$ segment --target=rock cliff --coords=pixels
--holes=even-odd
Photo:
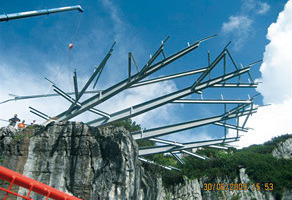
[[[70,193],[84,200],[91,199],[156,199],[155,182],[151,178],[146,176],[142,169],[138,160],[138,148],[136,143],[132,139],[129,133],[124,128],[114,128],[108,127],[99,129],[90,127],[82,123],[68,122],[51,124],[46,127],[30,127],[18,133],[14,128],[2,128],[0,132],[1,144],[1,158],[3,161],[1,165],[15,171],[65,192]],[[39,195],[35,194],[30,196],[34,199],[42,199]],[[27,192],[20,189],[19,194],[24,194]]]
[[[142,167],[138,159],[138,147],[136,143],[132,138],[128,131],[121,127],[112,127],[96,128],[90,127],[82,123],[70,122],[64,122],[60,123],[52,123],[45,127],[39,126],[29,127],[22,131],[18,131],[10,127],[4,127],[0,129],[0,149],[1,165],[29,177],[85,200],[122,199],[137,199],[158,200],[171,199],[175,200],[179,199],[183,200],[198,199],[211,200],[224,199],[273,200],[276,198],[269,192],[264,192],[255,190],[250,186],[248,190],[236,191],[204,191],[203,188],[207,178],[203,178],[190,180],[185,178],[183,183],[167,188],[162,187],[162,180],[159,175],[155,175]],[[280,158],[291,159],[292,139],[288,139],[277,146],[273,153],[274,156]],[[220,183],[251,182],[244,168],[240,168],[239,176],[234,180],[227,177],[223,180],[218,178],[215,182]],[[283,195],[282,200],[292,199],[291,191],[286,190]],[[25,195],[28,191],[15,187],[14,190],[21,194]],[[30,197],[36,200],[46,199],[34,193]],[[3,182],[0,182],[0,186],[6,187]],[[13,196],[9,199],[16,199]],[[1,198],[4,193],[0,193]]]
[[[273,150],[272,155],[277,158],[292,159],[292,138],[290,138],[285,141],[278,144],[277,148]]]
[[[248,186],[248,190],[223,190],[217,191],[212,189],[210,190],[204,190],[204,183],[208,182],[206,178],[196,179],[190,180],[185,177],[184,183],[175,186],[170,190],[166,190],[164,196],[168,197],[168,199],[179,200],[187,200],[191,199],[202,200],[227,200],[225,199],[232,200],[275,200],[275,198],[271,192],[262,192],[254,189],[252,185]],[[244,168],[240,169],[240,173],[238,178],[234,180],[230,179],[227,177],[223,180],[219,178],[212,182],[212,184],[215,183],[233,184],[234,183],[249,183],[251,182],[248,176],[245,172]],[[283,199],[287,200],[289,199],[281,198]]]
[[[183,183],[176,185],[165,190],[163,196],[167,197],[167,199],[178,199],[180,200],[195,199],[202,200],[200,199],[209,200],[226,200],[224,199],[236,200],[288,200],[292,199],[292,190],[285,188],[284,189],[280,199],[279,196],[274,196],[272,192],[264,190],[264,187],[257,189],[252,180],[248,175],[245,168],[240,168],[238,175],[235,179],[231,179],[227,173],[224,179],[218,177],[214,180],[210,181],[208,177],[198,178],[191,180],[185,177]],[[287,139],[281,139],[281,141],[276,144],[271,153],[275,158],[280,159],[285,159],[291,161],[292,155],[292,139],[291,137]],[[248,185],[247,189],[237,190],[233,189],[233,191],[221,189],[217,190],[213,188],[205,190],[205,186],[204,183],[211,183],[213,187],[213,185],[219,183],[229,184],[238,183],[247,183]],[[284,187],[289,185],[289,183],[285,183]],[[287,169],[291,174],[292,169]],[[278,185],[274,184],[274,188],[278,187]],[[287,135],[282,137],[283,138],[287,138]],[[271,166],[276,168],[278,166]],[[271,144],[271,142],[268,143]],[[291,184],[291,178],[290,181]]]

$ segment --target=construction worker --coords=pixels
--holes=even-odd
[[[10,122],[9,126],[11,126],[15,127],[16,123],[21,121],[19,120],[21,119],[17,118],[17,114],[15,114],[13,118],[9,119],[9,123]]]
[[[21,130],[25,128],[26,127],[25,122],[25,120],[22,121],[22,122],[18,124],[18,130]]]

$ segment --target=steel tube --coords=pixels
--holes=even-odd
[[[145,81],[143,81],[133,84],[130,88],[146,85],[155,83],[168,80],[182,77],[191,75],[203,72],[207,70],[207,68],[200,68],[202,69],[198,69],[185,72],[171,75],[162,77],[149,80]]]
[[[46,9],[31,11],[21,12],[17,13],[7,14],[0,15],[0,22],[12,20],[23,18],[31,17],[36,16],[43,15],[47,15],[53,13],[64,12],[66,11],[77,10],[81,12],[83,12],[83,10],[80,5],[76,5],[78,6],[72,6],[62,7],[58,8]]]
[[[195,153],[184,150],[181,150],[182,153],[186,153],[187,154],[201,159],[204,160],[207,158],[205,157]]]
[[[92,126],[97,126],[104,125],[111,122],[127,118],[136,116],[163,105],[165,105],[165,104],[184,97],[193,93],[195,93],[204,89],[207,88],[212,85],[237,76],[240,74],[245,73],[249,70],[249,66],[245,68],[241,69],[223,76],[217,77],[208,81],[201,83],[193,89],[190,89],[193,87],[189,87],[166,95],[134,106],[114,113],[110,115],[111,119],[105,118],[101,118],[94,120],[91,121],[86,124],[88,124]]]
[[[131,133],[133,138],[136,140],[157,137],[174,133],[190,129],[197,127],[215,123],[221,121],[225,119],[229,119],[234,118],[238,116],[242,116],[247,115],[251,112],[250,111],[246,111],[241,113],[230,114],[226,116],[219,115],[219,116],[190,121],[162,127],[145,130],[144,129],[143,134],[141,131],[133,132]],[[252,111],[253,113],[256,111]]]
[[[184,103],[201,104],[251,104],[252,101],[248,100],[219,100],[221,99],[217,100],[213,100],[209,99],[211,100],[203,99],[178,99],[180,100],[175,100],[172,102],[170,103]]]
[[[58,117],[58,121],[61,121],[68,120],[84,112],[90,108],[95,106],[99,104],[112,97],[123,90],[128,88],[135,83],[136,83],[146,77],[165,66],[169,64],[177,59],[199,47],[199,44],[204,40],[201,40],[188,47],[187,47],[180,51],[172,55],[153,65],[148,67],[147,71],[143,74],[137,73],[135,75],[131,76],[131,82],[128,81],[128,78],[115,85],[114,85],[107,89],[103,91],[103,95],[102,97],[98,94],[88,99],[83,102],[81,107],[74,110],[68,115],[67,116],[67,111],[65,111],[57,116]]]
[[[175,147],[171,145],[158,146],[139,149],[139,156],[151,155],[153,154],[170,152],[179,151],[187,149],[195,148],[205,146],[213,145],[217,145],[223,143],[227,143],[234,142],[238,139],[236,138],[228,138],[224,139],[210,140],[187,143],[184,143],[184,147]]]

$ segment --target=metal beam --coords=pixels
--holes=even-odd
[[[208,56],[208,66],[210,66],[211,62],[210,52],[209,50],[207,56],[208,54],[207,58]],[[209,73],[209,79],[211,79],[211,70]]]
[[[157,146],[153,147],[143,148],[139,149],[139,156],[150,155],[159,153],[163,153],[176,151],[180,151],[182,150],[195,148],[205,146],[222,144],[223,143],[228,143],[237,141],[237,138],[225,138],[227,139],[222,139],[210,140],[187,143],[184,143],[184,147],[175,147],[171,145]]]
[[[221,116],[223,116],[224,117],[229,115],[232,114],[236,113],[236,114],[241,110],[245,111],[243,110],[249,105],[247,104],[239,104],[238,106],[230,110]],[[253,109],[248,110],[251,111],[253,111]]]
[[[192,89],[199,85],[208,74],[209,73],[212,71],[215,66],[217,66],[217,65],[222,59],[223,57],[224,59],[226,52],[225,54],[226,48],[224,48],[224,49],[217,57],[208,67],[208,68],[196,81],[192,86]]]
[[[227,48],[226,51],[228,54],[232,62],[236,69],[238,69],[238,68],[231,54]]]
[[[201,83],[193,89],[190,87],[180,90],[152,100],[139,104],[134,106],[114,113],[110,115],[110,119],[105,118],[101,118],[94,120],[91,121],[86,124],[88,124],[92,126],[99,126],[104,125],[111,122],[127,118],[133,117],[146,112],[153,109],[166,104],[175,100],[197,92],[209,87],[210,86],[217,83],[233,78],[241,74],[246,73],[249,69],[249,67],[248,67],[232,72],[223,76],[217,77],[208,81]]]
[[[88,99],[83,102],[81,107],[74,110],[68,115],[66,111],[58,115],[58,121],[61,121],[68,120],[74,117],[99,104],[112,97],[123,90],[129,88],[132,84],[136,83],[146,77],[165,66],[171,63],[181,57],[197,48],[201,42],[206,40],[210,38],[210,37],[199,41],[188,47],[187,47],[180,51],[168,57],[149,67],[147,71],[143,74],[138,73],[132,76],[131,77],[131,82],[128,82],[128,78],[113,86],[103,91],[101,97],[101,94],[97,94],[94,96]]]
[[[160,54],[162,52],[166,42],[169,38],[171,36],[168,36],[162,43],[158,49],[150,59],[141,70],[139,73],[139,76],[144,74],[152,64],[155,60]]]
[[[199,41],[194,43],[195,44],[190,45],[184,49],[161,61],[149,67],[149,70],[148,68],[147,73],[154,73],[152,72],[157,71],[157,67],[159,67],[161,65],[169,64],[181,57],[185,55],[191,51],[199,47],[200,43],[210,39],[216,36],[216,34],[214,35],[212,35],[200,40]]]
[[[78,95],[79,91],[78,93],[78,88],[77,77],[76,68],[74,71],[73,79],[74,85],[75,99],[77,99]]]
[[[214,148],[227,150],[228,148],[229,147],[215,145],[209,145],[208,147]]]
[[[227,135],[227,128],[228,127],[224,126],[224,135],[225,139]],[[227,111],[227,104],[224,104],[224,113],[228,112]],[[224,121],[224,124],[226,124],[226,118]],[[223,96],[222,94],[222,98],[223,100]]]
[[[46,15],[54,13],[63,12],[67,11],[78,10],[79,12],[83,12],[83,10],[80,5],[76,5],[78,6],[72,6],[62,7],[58,8],[46,9],[31,11],[21,12],[17,13],[7,14],[0,15],[0,22],[12,20],[23,18],[31,17],[36,16],[42,15]]]
[[[201,68],[199,69],[193,70],[181,73],[179,73],[171,75],[158,78],[147,80],[148,81],[143,81],[133,84],[130,88],[141,86],[142,86],[155,83],[168,80],[182,77],[191,75],[199,73],[201,73],[207,70],[207,68]]]
[[[1,104],[12,101],[22,100],[29,99],[37,98],[50,97],[59,96],[59,94],[55,94],[56,93],[52,94],[46,94],[34,95],[20,96],[12,94],[8,94],[11,96],[14,96],[14,98],[5,100],[6,101],[0,102],[0,104]],[[97,90],[93,91],[86,91],[85,94],[95,94],[101,92],[101,90]],[[65,92],[65,94],[69,95],[73,95],[76,93],[74,92]]]
[[[256,88],[258,85],[258,83],[218,83],[220,84],[216,84],[210,87],[216,87],[231,88]]]
[[[101,75],[104,68],[105,67],[102,67],[99,72],[97,76],[96,80],[93,85],[93,90],[97,84],[98,81]]]
[[[181,123],[166,126],[162,127],[145,130],[143,132],[139,131],[130,133],[135,140],[151,138],[170,134],[190,129],[197,127],[215,123],[215,122],[219,122],[225,119],[229,119],[234,118],[238,116],[242,116],[247,115],[251,112],[249,111],[243,111],[245,112],[229,114],[225,116],[223,115],[207,118]],[[256,112],[254,109],[253,113]]]
[[[181,150],[182,153],[185,153],[192,156],[202,159],[202,160],[206,160],[206,157],[200,155],[195,153],[184,150]]]
[[[64,92],[56,86],[54,84],[51,86],[55,88],[53,90],[61,96],[65,98],[67,100],[72,103],[75,103],[77,107],[78,106],[81,106],[81,104],[71,97]],[[89,108],[91,109],[87,110],[91,112],[107,118],[110,118],[110,115],[109,114],[94,108]]]
[[[44,119],[48,120],[51,118],[49,116],[41,112],[34,108],[30,107],[29,108],[31,113],[32,113]]]
[[[80,92],[77,97],[74,104],[73,102],[72,104],[66,112],[69,113],[70,113],[72,109],[76,106],[76,104],[80,99],[89,86],[92,82],[98,73],[102,72],[101,71],[104,67],[107,61],[110,57],[113,51],[114,45],[115,47],[116,42],[114,42],[110,49],[104,58],[99,65],[95,70],[91,77],[90,78]]]
[[[0,104],[1,104],[12,101],[23,100],[27,99],[38,98],[49,97],[58,96],[58,94],[44,94],[36,95],[20,96],[11,94],[9,95],[14,96],[14,98],[5,100],[6,101],[0,102]],[[258,85],[258,83],[251,84],[247,84],[241,83],[240,84],[236,83],[228,83],[224,84],[218,83],[220,84],[216,84],[209,87],[216,87],[233,88],[256,88]],[[93,91],[87,91],[83,93],[85,94],[91,94],[102,93],[102,90],[95,90]],[[67,95],[73,95],[76,93],[74,92],[66,92]],[[185,101],[182,99],[180,100],[174,100],[178,102],[173,102],[175,103],[179,103],[179,101]],[[136,84],[143,83],[141,82],[140,82]],[[188,103],[186,102],[180,102],[183,103]],[[231,101],[230,99],[229,101]]]
[[[160,143],[173,145],[176,146],[183,146],[183,144],[176,142],[162,139],[154,138],[150,138],[149,140]]]
[[[144,158],[138,157],[138,158],[140,161],[155,165],[163,168],[169,170],[175,170],[180,171],[180,169],[170,166],[167,166],[156,163],[155,162]]]
[[[244,123],[243,121],[242,127],[245,127],[246,124],[250,115],[252,114],[250,113],[251,114],[246,116],[248,117],[246,117]],[[251,104],[251,109],[253,109],[253,104]]]
[[[170,151],[171,155],[172,155],[183,165],[186,163],[175,153],[171,152]]]
[[[128,55],[128,80],[130,83],[131,79],[131,75],[132,77],[131,72],[131,52],[129,52]]]
[[[56,85],[52,84],[53,90],[58,94],[63,97],[67,100],[72,103],[74,103],[78,106],[82,106],[81,105],[78,101],[77,103],[76,100],[68,95],[59,88]],[[97,114],[101,116],[109,118],[110,117],[109,114],[108,114],[104,112],[94,108],[89,108],[91,109],[87,110],[93,113]],[[51,81],[47,79],[49,81],[52,83]]]
[[[137,71],[138,74],[140,71],[137,64],[135,59],[133,53],[131,53],[131,58],[134,64]]]
[[[178,99],[180,100],[175,100],[172,102],[170,103],[184,103],[201,104],[251,104],[252,101],[250,100],[222,100],[220,99],[216,100],[208,99],[210,100],[204,99]]]
[[[243,127],[236,126],[229,124],[220,122],[216,122],[213,124],[220,126],[227,127],[225,128],[230,128],[236,130],[243,131],[244,132],[248,132],[248,129]]]

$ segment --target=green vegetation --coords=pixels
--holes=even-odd
[[[137,124],[130,119],[125,119],[127,120],[122,120],[114,122],[109,123],[110,126],[117,127],[123,127],[130,132],[138,131],[141,130],[141,126]]]
[[[237,200],[241,199],[241,198],[240,194],[234,194],[236,195],[232,196],[231,200]]]
[[[292,189],[292,160],[274,158],[271,153],[279,143],[289,138],[292,138],[292,135],[285,135],[280,137],[275,138],[268,142],[262,145],[255,145],[239,150],[231,147],[228,151],[206,148],[196,151],[201,155],[207,156],[211,159],[205,160],[196,159],[190,156],[184,156],[183,159],[186,164],[184,165],[180,165],[171,160],[168,163],[164,158],[161,163],[159,159],[156,162],[166,165],[174,165],[180,168],[182,171],[169,171],[166,173],[162,173],[163,182],[166,187],[178,184],[183,180],[183,175],[190,179],[208,177],[209,181],[214,182],[217,177],[224,178],[228,177],[231,181],[238,177],[240,168],[245,168],[248,175],[251,180],[251,183],[273,183],[274,189],[272,192],[276,199],[280,199],[284,188]]]
[[[272,192],[276,199],[280,199],[284,188],[292,189],[292,160],[274,158],[271,153],[276,148],[278,144],[292,137],[292,135],[287,134],[279,137],[276,137],[262,145],[253,145],[249,147],[238,150],[234,148],[230,148],[227,150],[221,150],[207,147],[197,151],[198,154],[206,156],[211,159],[203,160],[197,159],[193,157],[184,155],[182,158],[186,165],[181,165],[175,158],[170,155],[159,154],[148,156],[145,158],[166,166],[173,166],[178,168],[182,171],[173,170],[169,171],[165,170],[161,167],[149,164],[144,164],[145,170],[149,171],[153,174],[158,174],[162,176],[164,186],[168,188],[183,182],[185,177],[190,179],[208,177],[210,183],[218,178],[225,178],[227,177],[232,180],[239,176],[239,170],[244,167],[252,183],[273,183],[274,189]],[[121,125],[131,132],[141,130],[141,126],[130,120],[123,120],[125,121],[115,122],[114,126],[119,126]],[[139,147],[150,146],[156,146],[155,142],[144,140],[138,142]],[[238,198],[238,196],[234,196],[234,200]]]
[[[43,126],[36,124],[32,124],[34,125],[29,125],[24,129],[30,130],[38,128],[40,129],[41,128],[45,128]]]

